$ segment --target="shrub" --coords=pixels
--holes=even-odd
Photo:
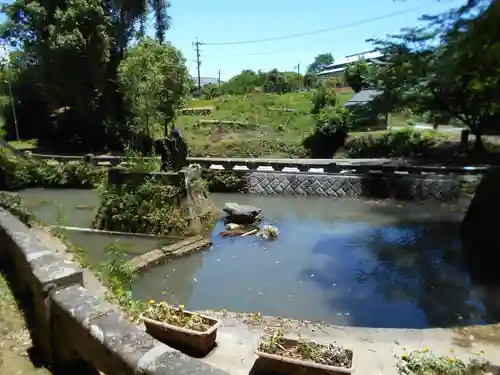
[[[191,213],[188,207],[184,206],[182,201],[184,197],[180,188],[170,185],[161,184],[150,179],[136,186],[126,185],[120,187],[108,186],[102,197],[102,203],[98,214],[93,223],[94,228],[103,230],[164,235],[172,234],[181,235],[191,234]],[[210,225],[214,219],[213,210],[199,215],[201,223]]]
[[[82,162],[61,163],[61,162],[34,159],[29,156],[25,158],[16,155],[9,150],[0,149],[0,189],[5,190],[13,190],[33,186],[46,186],[53,187],[55,186],[77,188],[82,187],[92,187],[102,179],[105,173],[105,169],[97,168],[95,166]]]
[[[18,218],[19,220],[28,225],[32,224],[34,218],[32,214],[26,207],[22,199],[18,195],[14,194],[0,193],[0,207],[4,209],[12,214]]]
[[[400,131],[387,131],[375,134],[368,134],[355,137],[348,141],[345,146],[347,157],[358,158],[399,157],[414,156],[431,153],[439,148],[448,138],[434,131],[421,131],[410,129],[405,129]]]

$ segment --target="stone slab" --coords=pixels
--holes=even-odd
[[[135,271],[139,271],[164,261],[168,258],[174,256],[179,256],[210,245],[211,241],[201,236],[193,236],[162,248],[153,250],[139,256],[135,257],[131,260],[129,262],[130,267]]]

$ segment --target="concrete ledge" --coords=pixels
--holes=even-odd
[[[45,245],[31,230],[12,215],[0,208],[0,259],[2,263],[11,265],[14,276],[11,281],[17,290],[22,290],[27,297],[24,308],[34,319],[31,323],[33,343],[47,361],[46,365],[58,370],[79,367],[84,363],[89,367],[103,372],[109,375],[148,374],[152,375],[205,374],[224,375],[225,373],[184,355],[159,342],[134,324],[130,323],[118,308],[102,300],[83,287],[83,270],[75,264],[66,260]]]
[[[209,246],[213,243],[202,236],[193,236],[159,249],[152,250],[146,253],[136,257],[129,261],[130,267],[135,271],[140,271],[164,261],[168,258],[182,256]]]

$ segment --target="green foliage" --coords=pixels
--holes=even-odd
[[[145,182],[134,187],[127,185],[120,187],[108,187],[102,198],[102,204],[93,226],[97,229],[136,233],[145,233],[163,235],[173,234],[182,235],[189,233],[189,210],[181,206],[182,197],[180,188],[146,179]]]
[[[334,59],[332,54],[330,53],[323,53],[318,55],[317,55],[312,63],[308,66],[307,70],[307,74],[312,75],[316,74],[326,69],[327,66],[332,64],[334,63]]]
[[[481,375],[489,372],[489,363],[479,359],[474,359],[468,363],[466,362],[451,356],[437,356],[424,350],[422,351],[415,351],[409,354],[404,354],[398,364],[398,371],[400,375]]]
[[[109,289],[110,294],[109,298],[117,301],[122,308],[134,317],[136,317],[146,308],[146,304],[142,301],[136,300],[132,298],[132,284],[137,275],[127,261],[123,257],[123,251],[118,242],[110,245],[105,249],[106,259],[98,268],[98,274]]]
[[[25,224],[30,225],[33,223],[34,217],[32,213],[28,210],[23,201],[17,194],[9,194],[0,192],[0,207],[4,209],[12,214]]]
[[[259,71],[255,72],[251,70],[244,70],[240,73],[221,85],[220,94],[240,95],[262,91],[269,93],[285,93],[297,90],[301,85],[304,80],[304,77],[298,76],[296,72],[281,72],[274,68],[273,70],[266,72]]]
[[[374,80],[375,76],[376,66],[372,65],[366,61],[361,60],[354,63],[348,65],[344,73],[344,78],[346,82],[355,92],[359,92],[363,89],[370,87],[374,85]]]
[[[426,18],[429,23],[427,27],[405,30],[388,40],[375,40],[375,45],[387,58],[387,63],[378,70],[376,79],[384,93],[383,98],[384,104],[389,111],[407,107],[421,115],[429,113],[450,119],[458,119],[469,127],[476,135],[476,145],[482,149],[481,135],[484,131],[497,129],[500,118],[500,107],[497,96],[500,91],[500,32],[497,25],[500,3],[496,2],[479,0],[468,2],[466,6],[451,11],[445,14]]]
[[[137,134],[153,135],[156,128],[164,127],[167,134],[167,126],[175,117],[176,111],[182,103],[189,90],[188,80],[190,79],[185,64],[185,60],[180,51],[170,44],[160,44],[151,39],[147,38],[142,40],[135,46],[128,50],[118,69],[118,76],[121,89],[134,116],[133,125]]]
[[[202,174],[203,179],[207,181],[209,192],[238,192],[243,193],[247,191],[247,186],[246,179],[242,176],[230,171],[204,170]]]
[[[335,107],[337,103],[337,99],[335,93],[324,85],[320,85],[314,93],[312,97],[312,102],[313,106],[310,112],[314,115],[320,114],[320,111],[328,107]]]
[[[221,95],[221,91],[218,84],[208,84],[203,86],[202,85],[201,94],[202,99],[212,99],[220,96]]]
[[[6,190],[12,190],[31,186],[62,187],[70,187],[74,188],[85,187],[90,187],[102,180],[105,170],[93,166],[86,163],[80,162],[63,163],[50,160],[41,160],[30,157],[22,158],[5,149],[0,149],[0,188]]]
[[[430,155],[447,141],[448,138],[434,131],[419,131],[408,128],[400,131],[386,131],[375,134],[361,135],[350,139],[345,146],[346,156],[354,158],[370,158],[393,157],[402,157],[422,155]]]

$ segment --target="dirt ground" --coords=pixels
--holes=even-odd
[[[37,368],[32,362],[28,353],[31,346],[31,341],[28,330],[26,328],[23,316],[16,303],[7,283],[2,274],[0,274],[0,370],[0,374],[11,375],[48,375],[52,374],[46,368]]]

